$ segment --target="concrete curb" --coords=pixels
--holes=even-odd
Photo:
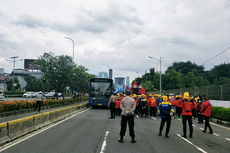
[[[34,131],[41,128],[53,123],[57,122],[66,118],[72,115],[80,110],[83,110],[87,108],[87,103],[83,103],[78,105],[60,109],[48,112],[41,114],[31,116],[3,123],[0,124],[0,145],[1,145],[14,140],[18,138]]]
[[[228,126],[230,126],[230,122],[226,121],[218,120],[220,119],[210,118],[210,121],[216,123]]]

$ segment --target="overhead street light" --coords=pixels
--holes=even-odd
[[[15,62],[18,61],[22,61],[24,59],[16,60],[14,59],[18,58],[18,56],[13,56],[15,57],[9,57],[14,60],[6,60],[8,61],[12,61],[14,63],[13,66],[13,91],[15,88],[14,87],[14,83],[15,69]]]
[[[73,63],[74,61],[74,42],[71,38],[67,37],[63,37],[66,39],[68,39],[72,41],[73,45]]]
[[[161,62],[165,59],[162,57],[159,58],[161,59],[154,58],[150,56],[148,56],[149,58],[157,60],[160,62],[160,96],[161,94]],[[162,59],[163,59],[163,60],[162,61]]]

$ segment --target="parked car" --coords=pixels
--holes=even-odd
[[[4,94],[2,90],[1,89],[0,92],[0,99],[6,98],[4,96]]]
[[[32,96],[34,92],[27,92],[23,94],[23,98],[32,98]]]
[[[58,97],[62,97],[62,93],[58,93]]]
[[[58,99],[58,93],[56,92],[51,92],[45,95],[46,100],[47,99]]]
[[[41,93],[42,94],[44,92],[39,91],[41,92],[35,92],[32,94],[32,98],[36,98],[37,95]]]

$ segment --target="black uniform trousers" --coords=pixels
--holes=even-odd
[[[129,128],[129,133],[132,138],[136,137],[135,136],[134,131],[134,115],[128,116],[126,116],[122,115],[121,118],[121,125],[120,136],[123,136],[121,137],[125,136],[127,126],[127,122],[128,122]]]
[[[111,118],[115,118],[115,104],[116,103],[112,102],[110,104]]]
[[[137,116],[139,112],[139,106],[136,106],[136,107],[134,112]]]
[[[180,107],[176,107],[176,112],[180,118],[181,115],[182,109],[181,107]]]
[[[198,119],[199,124],[200,123],[203,123],[203,115],[202,115],[198,113],[197,115]]]
[[[192,115],[182,115],[183,130],[183,131],[185,135],[187,131],[187,119],[188,121],[190,133],[191,135],[193,132],[192,119]]]
[[[156,112],[157,108],[155,107],[150,107],[150,116],[152,116],[156,117]]]
[[[167,122],[166,132],[165,135],[168,135],[170,129],[171,123],[171,116],[164,118],[161,119],[161,123],[159,131],[159,132],[161,135],[165,122]]]
[[[210,117],[206,116],[204,116],[205,124],[204,131],[206,131],[207,127],[209,128],[210,132],[213,132],[209,122]]]
[[[142,116],[143,118],[143,115],[144,113],[146,118],[147,116],[147,111],[146,107],[144,108],[140,107],[141,118]]]
[[[41,101],[37,101],[36,106],[36,111],[38,107],[38,112],[40,112],[41,106]]]
[[[122,111],[121,110],[120,108],[115,108],[116,114],[115,112],[116,116],[120,116]]]

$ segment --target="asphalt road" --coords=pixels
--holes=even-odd
[[[109,115],[110,113],[108,109],[88,109],[83,112],[67,119],[37,131],[4,146],[0,147],[0,151],[7,153],[21,152],[26,153],[62,153],[98,153],[102,152],[109,153],[172,153],[194,153],[199,152],[218,153],[216,152],[225,153],[229,153],[230,149],[230,128],[214,124],[211,124],[214,134],[203,133],[202,130],[204,124],[197,124],[197,120],[194,120],[194,133],[193,138],[182,139],[178,134],[182,134],[182,123],[180,119],[173,119],[169,135],[171,137],[167,138],[157,136],[161,119],[159,117],[155,120],[148,118],[135,118],[135,132],[137,143],[132,144],[128,129],[127,129],[123,144],[118,142],[120,127],[120,117],[116,117],[115,119],[109,119]],[[3,147],[7,150],[2,151]],[[165,132],[165,126],[163,132]]]

